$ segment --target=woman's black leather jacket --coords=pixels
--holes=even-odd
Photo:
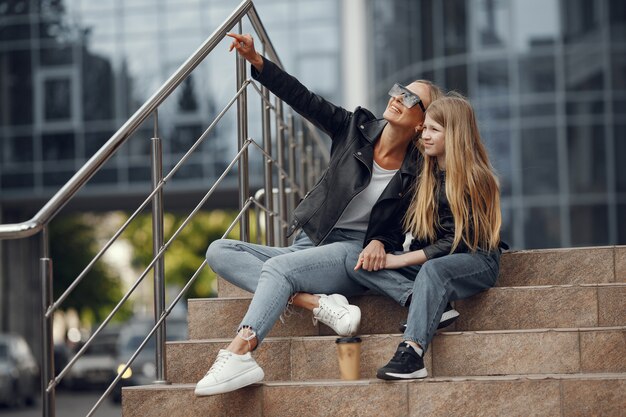
[[[358,106],[352,113],[333,104],[309,90],[295,78],[282,70],[272,62],[264,58],[264,66],[261,73],[252,68],[252,76],[288,104],[296,111],[330,136],[332,140],[329,165],[318,182],[306,195],[296,208],[288,231],[289,236],[298,228],[302,229],[316,245],[320,244],[333,228],[350,201],[369,184],[372,174],[374,142],[379,139],[386,121],[375,118],[371,112]],[[363,246],[375,239],[383,242],[387,252],[402,250],[404,239],[402,221],[411,199],[419,155],[411,142],[403,163],[373,207]]]

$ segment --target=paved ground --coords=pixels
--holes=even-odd
[[[74,391],[66,391],[62,390],[57,393],[56,417],[85,417],[86,415],[96,402],[104,390],[88,392]],[[42,417],[41,402],[39,399],[36,405],[16,410],[4,408],[0,408],[0,417]],[[119,404],[114,404],[106,398],[93,417],[121,417],[121,408]]]

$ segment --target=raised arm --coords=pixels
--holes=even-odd
[[[330,102],[319,95],[312,92],[303,85],[294,77],[284,71],[272,62],[261,56],[255,49],[252,35],[242,35],[230,33],[229,37],[233,38],[233,42],[230,46],[230,50],[235,50],[253,66],[252,76],[301,115],[321,129],[334,140],[336,135],[347,126],[352,113]]]

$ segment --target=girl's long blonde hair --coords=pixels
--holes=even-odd
[[[444,127],[446,176],[445,191],[454,219],[455,231],[451,254],[462,240],[473,252],[478,248],[489,250],[496,249],[500,242],[501,217],[499,184],[481,139],[473,109],[468,100],[455,93],[436,99],[427,109],[427,114],[434,121]],[[436,238],[438,194],[437,185],[437,158],[425,155],[420,140],[418,147],[423,156],[423,165],[418,175],[417,188],[404,220],[405,226],[416,238],[433,242]]]

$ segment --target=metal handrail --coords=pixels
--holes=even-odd
[[[311,144],[305,145],[302,131],[295,132],[293,117],[289,114],[285,123],[282,103],[277,97],[275,106],[270,103],[267,91],[263,91],[246,77],[242,58],[238,57],[237,74],[238,92],[164,178],[162,170],[161,140],[158,135],[158,107],[238,23],[241,32],[241,20],[247,15],[263,46],[263,52],[281,68],[281,63],[261,22],[251,0],[244,0],[222,24],[124,124],[44,206],[34,217],[24,223],[0,224],[0,240],[26,238],[41,232],[43,252],[40,259],[43,315],[42,322],[43,363],[42,376],[43,413],[46,417],[55,415],[55,388],[136,289],[152,269],[155,276],[155,325],[126,364],[126,370],[155,332],[157,336],[157,382],[166,383],[164,350],[165,342],[165,320],[174,306],[188,290],[206,264],[206,259],[166,310],[164,299],[164,253],[197,213],[235,165],[239,163],[241,210],[224,235],[226,237],[238,222],[243,230],[247,223],[245,215],[252,205],[264,212],[268,219],[278,218],[279,228],[287,229],[286,214],[285,186],[288,181],[294,199],[296,193],[302,197],[308,188],[310,173],[305,180],[302,170],[300,174],[301,183],[297,184],[295,171],[296,147],[301,149],[300,163],[317,168],[312,159]],[[56,301],[52,298],[52,261],[49,256],[47,227],[49,223],[74,196],[122,146],[150,115],[154,115],[153,164],[152,191],[139,207],[104,246]],[[151,201],[153,205],[153,259],[91,336],[58,375],[54,376],[52,352],[52,315],[127,227]],[[207,137],[236,100],[238,104],[239,152],[167,242],[163,243],[163,187]],[[271,185],[272,165],[278,169],[279,203],[278,214],[274,211],[270,200],[267,208],[256,198],[248,196],[247,152],[251,144],[259,149],[266,160],[266,187]],[[263,146],[247,136],[247,100],[246,91],[249,85],[253,86],[265,105],[263,122]],[[318,149],[318,155],[327,162],[330,155],[313,124],[305,120],[301,126],[307,129]],[[275,113],[278,158],[272,158],[269,122],[269,110]],[[90,417],[121,378],[122,371],[114,380],[89,412]],[[267,233],[268,244],[273,243],[273,230]]]
[[[209,37],[174,73],[127,121],[77,172],[31,219],[20,223],[6,224],[0,225],[0,239],[14,239],[30,237],[40,232],[70,200],[113,155],[154,111],[172,92],[204,59],[224,38],[229,31],[244,17],[248,15],[254,28],[264,45],[271,60],[281,67],[281,63],[260,20],[251,0],[244,0],[219,27]]]

